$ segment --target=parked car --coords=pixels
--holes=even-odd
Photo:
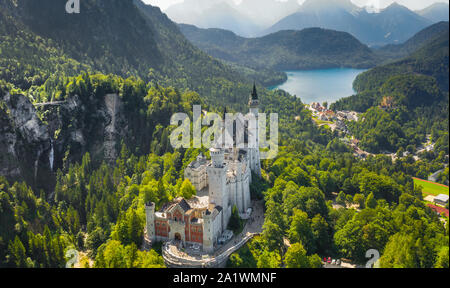
[[[328,257],[327,262],[329,264],[331,264],[332,260],[332,258],[330,257]]]
[[[341,260],[339,259],[336,260],[336,265],[340,266],[341,264]]]
[[[334,258],[331,263],[331,265],[336,265],[336,260]]]

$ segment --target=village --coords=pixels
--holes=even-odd
[[[327,103],[322,104],[314,102],[310,105],[305,105],[312,113],[312,120],[320,127],[326,127],[330,129],[334,132],[337,131],[340,135],[340,140],[349,146],[353,151],[355,156],[361,159],[365,159],[370,156],[383,155],[391,157],[392,161],[396,161],[398,157],[397,153],[389,151],[384,151],[379,154],[375,154],[365,151],[359,147],[360,141],[353,136],[347,125],[348,122],[359,121],[362,119],[361,113],[353,111],[334,111],[329,109]],[[416,151],[412,153],[409,151],[404,151],[402,157],[409,157],[411,154],[415,162],[420,159],[420,154],[426,152],[430,152],[434,150],[435,143],[432,142],[431,135],[427,135],[426,140],[421,146],[417,147]],[[390,97],[385,97],[379,107],[385,111],[395,108]]]

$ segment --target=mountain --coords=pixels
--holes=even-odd
[[[360,112],[364,112],[371,107],[379,105],[384,97],[391,97],[396,102],[409,107],[408,109],[412,109],[423,106],[431,107],[429,113],[438,115],[446,114],[448,118],[449,67],[449,32],[444,30],[431,39],[407,57],[388,64],[378,66],[370,70],[359,75],[354,82],[354,88],[358,94],[347,98],[342,99],[333,104],[333,109],[342,110],[352,110]],[[444,102],[447,104],[434,106],[435,110],[431,109],[437,102]]]
[[[383,34],[383,39],[378,40],[382,43],[385,41],[389,43],[401,43],[407,40],[419,31],[427,27],[433,23],[418,15],[406,7],[395,2],[378,13],[369,14],[365,12],[358,14],[360,21],[367,21],[370,27],[376,27],[380,29]]]
[[[138,76],[147,81],[155,80],[162,84],[175,86],[179,88],[195,90],[203,95],[209,95],[205,99],[205,103],[215,103],[217,94],[203,91],[205,80],[212,85],[222,85],[213,79],[227,80],[228,84],[248,81],[248,86],[253,82],[237,74],[229,67],[207,55],[192,45],[182,34],[174,23],[156,7],[146,5],[139,0],[90,0],[81,2],[81,9],[89,12],[70,15],[65,12],[66,0],[43,0],[38,2],[33,0],[1,1],[0,18],[2,22],[1,31],[7,41],[0,42],[2,53],[0,57],[0,72],[9,76],[4,79],[20,88],[27,89],[32,85],[41,85],[50,77],[56,77],[55,72],[62,76],[73,76],[83,71],[110,73],[125,77]],[[37,57],[41,54],[45,52],[45,57]],[[10,73],[14,71],[22,73]]]
[[[348,0],[333,0],[329,1],[325,0],[321,0],[317,1],[313,0],[308,0],[304,2],[299,11],[284,18],[265,31],[265,35],[283,30],[300,30],[312,27],[319,27],[323,28],[349,32],[355,34],[360,34],[358,23],[351,11],[357,11],[358,7],[354,5]]]
[[[370,49],[348,33],[316,28],[311,28],[300,31],[282,31],[258,38],[243,38],[230,31],[218,29],[201,29],[191,25],[180,25],[181,32],[193,43],[211,56],[255,69],[287,70],[344,67],[362,67],[366,68],[375,66],[377,59]]]
[[[426,136],[431,134],[432,139],[437,143],[448,143],[448,128],[449,106],[449,31],[444,31],[407,57],[392,63],[378,66],[358,76],[354,82],[354,87],[357,92],[354,96],[342,99],[331,105],[332,110],[350,110],[363,113],[360,121],[350,122],[348,127],[354,137],[359,140],[359,146],[363,150],[372,153],[394,153],[399,150],[402,155],[405,150],[413,151],[422,144]],[[448,145],[442,152],[433,151],[430,153],[445,155],[448,151]]]
[[[378,13],[369,13],[364,9],[358,7],[349,0],[306,0],[302,6],[300,11],[284,18],[265,31],[265,33],[273,33],[281,30],[294,29],[299,30],[310,27],[318,27],[348,32],[364,43],[373,46],[404,42],[422,29],[432,24],[429,20],[422,17],[416,14],[405,7],[395,3],[382,10]]]
[[[189,103],[220,104],[230,107],[243,107],[247,105],[246,95],[250,92],[252,81],[240,74],[236,70],[209,56],[192,45],[181,33],[176,25],[156,7],[146,5],[139,0],[86,0],[81,2],[81,9],[84,13],[70,15],[65,12],[65,0],[9,0],[0,2],[0,123],[2,132],[0,136],[0,175],[12,180],[25,180],[36,188],[48,191],[52,185],[52,172],[73,161],[80,161],[85,153],[89,152],[96,163],[115,161],[122,142],[140,153],[158,152],[166,149],[157,141],[168,135],[167,128],[170,115],[183,110],[182,100],[190,99]],[[166,90],[159,85],[177,87]],[[267,94],[261,91],[262,100]],[[200,92],[201,96],[191,91]]]
[[[283,18],[298,10],[300,7],[297,0],[289,0],[281,2],[274,0],[243,0],[237,4],[232,0],[188,0],[173,5],[164,11],[172,20],[178,23],[194,25],[201,28],[218,28],[232,31],[238,35],[247,37],[257,35],[264,29],[272,25]]]
[[[233,31],[239,35],[248,36],[254,35],[261,30],[261,27],[235,8],[233,1],[208,1],[186,0],[186,1],[170,6],[165,12],[172,20],[178,23],[192,24],[204,28],[220,28]]]
[[[391,77],[395,75],[424,75],[432,77],[436,80],[441,90],[447,92],[449,91],[449,34],[448,29],[443,31],[423,46],[409,56],[401,60],[389,64],[376,67],[358,76],[354,84],[355,90],[359,92],[377,89]]]
[[[71,163],[80,162],[88,151],[93,163],[98,166],[103,162],[114,163],[124,143],[135,155],[157,154],[161,155],[172,150],[169,141],[171,115],[178,112],[191,113],[193,104],[202,104],[205,110],[222,111],[224,106],[233,111],[246,111],[253,80],[263,78],[269,83],[273,76],[271,72],[257,71],[236,65],[230,66],[208,55],[190,43],[179,30],[178,26],[157,8],[145,4],[139,0],[82,0],[80,14],[67,14],[65,10],[66,0],[9,0],[0,2],[0,128],[0,175],[12,181],[23,180],[38,190],[51,191],[55,180],[55,172],[61,169],[67,171]],[[284,92],[276,92],[260,89],[261,111],[277,112],[282,108],[281,119],[286,122],[304,108],[299,100]],[[279,73],[274,76],[281,79],[286,76]]]
[[[396,45],[388,45],[374,51],[382,58],[388,60],[403,58],[407,56],[416,51],[423,46],[441,35],[443,33],[449,33],[449,22],[439,22],[428,27],[419,32],[407,41],[404,43]]]
[[[445,3],[435,3],[430,6],[422,10],[416,12],[418,14],[427,19],[434,22],[447,21],[449,21],[449,4]]]
[[[253,22],[262,27],[268,27],[285,17],[300,9],[300,6],[297,0],[289,0],[282,2],[274,0],[242,0],[239,4],[235,6],[235,9],[253,21]],[[270,13],[266,12],[270,11]]]

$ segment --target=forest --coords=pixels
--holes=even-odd
[[[350,129],[357,139],[359,139],[364,150],[373,153],[398,153],[402,155],[404,150],[414,154],[417,148],[423,144],[427,134],[431,134],[432,141],[437,143],[436,156],[442,151],[444,155],[448,155],[448,132],[449,88],[448,84],[449,70],[449,58],[448,54],[449,44],[448,23],[445,30],[438,33],[417,50],[405,58],[389,64],[378,66],[358,76],[354,83],[354,87],[358,94],[340,100],[330,106],[332,110],[351,110],[363,113],[363,121],[349,124]]]

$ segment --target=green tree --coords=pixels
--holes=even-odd
[[[194,196],[196,195],[196,191],[195,187],[191,184],[190,180],[186,178],[183,182],[181,186],[180,191],[181,194],[184,199],[190,199]]]
[[[272,251],[264,250],[260,255],[258,258],[257,264],[257,268],[279,268],[281,265],[281,257],[278,251]]]
[[[437,256],[437,262],[436,260],[435,268],[449,268],[449,246],[446,246],[442,247]]]
[[[9,244],[9,250],[10,262],[15,266],[13,267],[22,268],[26,268],[27,259],[26,258],[26,251],[24,246],[18,236],[16,236],[13,243],[12,240]]]
[[[336,199],[336,203],[342,206],[346,207],[346,195],[342,190],[338,195]]]
[[[287,268],[310,268],[310,265],[306,250],[304,249],[303,245],[299,242],[291,245],[286,253],[284,262],[285,262]]]
[[[308,252],[314,253],[316,248],[313,231],[311,226],[311,222],[309,218],[308,219],[308,214],[298,209],[294,209],[294,213],[291,219],[291,225],[289,231],[289,239],[291,243],[302,243],[305,247]],[[317,231],[318,233],[322,233],[321,231]],[[317,235],[321,237],[324,235]],[[319,230],[318,225],[316,225]]]
[[[318,251],[322,252],[326,252],[327,250],[330,246],[330,241],[329,226],[325,219],[320,215],[316,215],[311,221],[311,227],[313,234],[314,238]]]
[[[364,209],[365,207],[365,199],[363,194],[355,194],[353,198],[353,202],[357,204],[357,206],[358,204],[360,209]]]
[[[282,247],[283,243],[283,236],[284,234],[282,229],[277,225],[270,221],[265,221],[264,225],[263,226],[262,239],[266,242],[268,247],[270,251],[277,251]]]
[[[233,206],[233,207],[231,216],[229,221],[228,228],[234,232],[236,234],[240,230],[242,226],[242,222],[240,218],[238,210],[236,205]]]
[[[367,197],[365,204],[366,207],[373,209],[375,209],[377,205],[377,202],[375,198],[374,199],[374,194],[372,193],[370,193]]]

